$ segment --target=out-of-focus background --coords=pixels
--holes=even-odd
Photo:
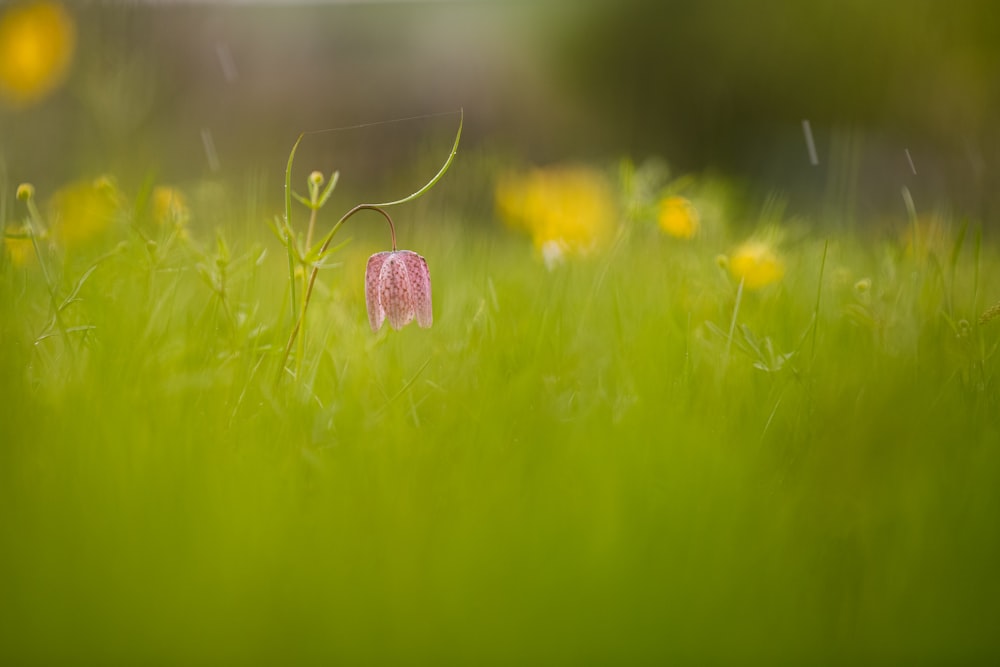
[[[899,190],[906,185],[919,201],[988,222],[998,210],[1000,186],[1000,6],[990,0],[884,0],[666,1],[456,0],[436,1],[293,3],[4,3],[3,59],[26,57],[39,60],[37,80],[5,80],[0,86],[0,155],[13,182],[32,181],[42,189],[74,178],[109,172],[138,181],[155,172],[158,179],[182,183],[211,176],[272,182],[276,201],[286,152],[299,132],[466,108],[467,125],[459,171],[471,172],[496,161],[528,164],[661,156],[676,173],[711,170],[764,192],[782,192],[802,213],[822,209],[848,218],[904,212]],[[376,190],[408,169],[437,164],[454,128],[454,118],[440,117],[313,136],[303,147],[302,168],[341,168],[348,188]],[[12,27],[12,15],[56,7],[62,16],[36,16],[30,39]],[[802,122],[809,120],[817,163],[811,162]]]
[[[0,664],[1000,664],[1000,485],[1000,118],[1000,7],[995,0],[446,1],[303,3],[0,2]],[[420,254],[433,276],[433,327],[371,330],[381,314],[423,309],[430,289],[405,284],[406,269],[367,270],[398,238],[398,248]],[[369,210],[341,229],[333,221],[360,201],[396,201],[426,184],[445,165],[451,168],[424,198],[392,207],[396,236]],[[289,149],[304,130],[288,188],[310,198],[283,202]],[[462,108],[465,122],[457,157],[447,163]],[[329,201],[320,193],[336,168],[342,176]]]

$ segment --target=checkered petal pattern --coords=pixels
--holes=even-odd
[[[430,275],[425,259],[416,253],[407,250],[381,252],[371,256],[367,265],[365,279],[366,306],[372,331],[378,331],[386,319],[394,330],[398,330],[415,319],[420,327],[426,328],[432,326],[433,320]]]

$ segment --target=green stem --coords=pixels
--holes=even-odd
[[[457,152],[464,123],[464,108],[460,112],[460,121],[451,152],[443,165],[432,179],[416,192],[402,199],[378,204],[360,204],[351,209],[342,216],[327,235],[318,254],[320,258],[326,251],[340,227],[352,216],[362,210],[373,210],[383,215],[389,223],[392,239],[392,251],[397,249],[394,223],[384,208],[401,204],[417,199],[428,191],[441,179],[451,166]],[[287,360],[304,324],[306,312],[312,293],[319,269],[318,265],[314,264],[306,287],[301,306],[283,355],[276,379],[276,383],[280,380],[286,369]],[[285,174],[285,210],[286,234],[291,234],[290,214],[291,208],[291,172],[294,155],[305,133],[299,135],[290,153]],[[289,238],[287,244],[292,302],[291,309],[292,317],[295,318],[295,287],[293,245],[295,239]],[[303,346],[299,345],[299,359],[301,359]]]
[[[736,325],[743,292],[745,279],[741,277],[737,292],[729,330],[723,366],[724,370],[728,368],[730,357],[731,349],[735,332]]]
[[[308,252],[312,245],[312,240],[314,233],[315,225],[317,217],[318,209],[313,207],[311,211],[307,233],[304,252]]]
[[[296,359],[295,364],[295,378],[300,377],[302,361],[304,355],[305,333],[306,321],[305,317],[308,304],[311,297],[314,280],[314,276],[317,270],[314,266],[313,274],[309,278],[307,284],[305,275],[303,273],[303,292],[304,296],[301,302],[301,306],[295,328],[295,333],[302,333],[297,338],[298,342]],[[290,340],[285,352],[285,359],[282,364],[283,367],[286,362],[290,352],[292,340]]]
[[[410,195],[402,199],[373,205],[379,207],[389,207],[405,203],[418,198],[431,189],[444,175],[448,170],[457,152],[462,132],[464,121],[464,108],[460,112],[460,122],[452,149],[446,161],[439,171],[430,181],[417,191]]]
[[[814,310],[811,346],[811,359],[815,358],[817,334],[819,321],[819,312],[824,273],[827,256],[829,240],[825,239],[824,250],[820,267],[815,306]]]
[[[296,302],[295,273],[295,259],[293,246],[294,240],[292,236],[291,215],[291,173],[295,153],[305,134],[301,133],[298,137],[291,150],[287,162],[285,176],[285,223],[286,245],[289,275],[290,297],[290,317],[295,318]]]
[[[26,203],[29,211],[28,221],[29,227],[29,235],[45,281],[48,289],[54,319],[71,353],[76,354],[72,341],[69,336],[67,328],[61,317],[59,305],[56,293],[56,286],[48,270],[46,261],[37,242],[37,237],[43,227],[41,215],[33,199],[29,198]]]
[[[306,311],[309,304],[319,270],[319,265],[313,265],[304,294],[300,311],[287,343],[276,378],[276,384],[284,372],[292,348],[299,336],[300,331],[304,326]],[[326,251],[339,228],[351,217],[362,210],[373,210],[383,215],[389,224],[392,238],[392,250],[396,251],[396,241],[395,228],[390,216],[379,205],[365,204],[360,204],[351,209],[340,218],[328,235],[320,251],[320,256]],[[301,360],[305,342],[299,344],[299,360]],[[304,336],[300,339],[304,342]],[[299,368],[299,361],[296,366]]]

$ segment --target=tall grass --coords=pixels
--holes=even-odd
[[[38,266],[2,268],[0,306],[0,660],[6,663],[511,664],[667,662],[794,663],[984,663],[998,658],[1000,610],[1000,429],[996,351],[1000,324],[977,319],[997,297],[1000,261],[996,248],[969,235],[943,255],[844,236],[803,238],[786,248],[787,274],[774,287],[743,292],[713,259],[733,238],[681,242],[635,227],[604,254],[546,270],[520,239],[426,218],[400,244],[426,256],[434,283],[435,327],[370,333],[361,280],[368,251],[381,250],[362,234],[317,281],[298,378],[273,384],[290,328],[284,258],[259,224],[229,230],[216,245],[127,233],[120,242],[58,258],[56,302],[76,293],[61,313],[67,332],[51,328],[52,304]]]

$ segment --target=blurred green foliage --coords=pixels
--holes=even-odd
[[[783,221],[785,277],[757,291],[744,290],[716,259],[742,239],[706,214],[700,234],[684,241],[662,233],[653,217],[636,216],[604,252],[547,269],[532,257],[529,239],[469,230],[465,223],[432,206],[400,229],[403,240],[427,258],[434,283],[435,327],[371,334],[365,314],[361,276],[368,253],[385,248],[384,229],[356,221],[355,238],[318,283],[299,377],[273,384],[288,330],[283,256],[243,215],[192,205],[191,222],[208,215],[229,228],[214,244],[159,223],[137,203],[126,225],[97,246],[65,254],[42,244],[56,299],[51,299],[38,265],[0,267],[0,661],[7,663],[465,663],[694,662],[811,664],[989,662],[997,658],[999,530],[998,322],[976,319],[995,299],[1000,257],[973,226],[945,230],[914,246],[901,239],[874,244],[843,233],[825,243]],[[53,303],[64,304],[58,325],[51,320]]]
[[[873,4],[862,0],[653,2],[644,0],[527,3],[500,0],[253,7],[74,5],[79,51],[65,89],[31,110],[0,110],[0,155],[40,186],[107,172],[143,174],[152,170],[171,182],[181,174],[215,175],[203,151],[202,130],[212,133],[224,176],[243,178],[248,168],[279,174],[284,152],[300,131],[467,107],[471,115],[467,148],[481,147],[534,163],[663,155],[680,171],[715,169],[765,190],[785,192],[805,211],[829,203],[846,215],[900,211],[899,188],[904,184],[930,205],[945,205],[989,222],[997,212],[1000,87],[994,74],[1000,66],[1000,10],[990,1],[889,0]],[[331,162],[350,155],[362,183],[379,179],[403,160],[398,149],[418,142],[425,129],[406,127],[393,134],[371,133],[355,145],[333,135],[319,151]],[[800,120],[811,119],[819,151],[820,167],[808,167]],[[918,170],[911,174],[906,149]]]

